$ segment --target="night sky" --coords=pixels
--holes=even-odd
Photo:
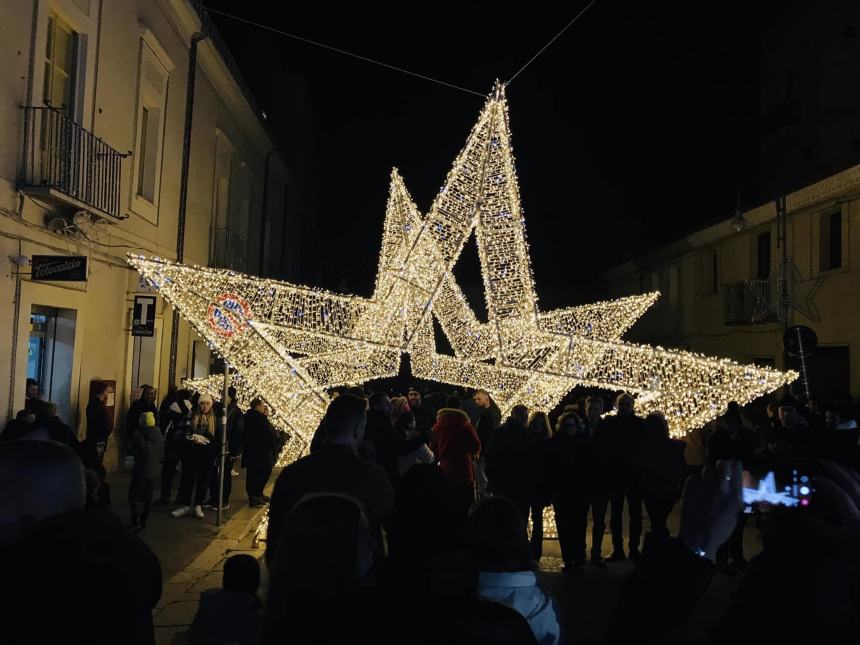
[[[779,13],[781,2],[661,3],[601,0],[510,85],[508,94],[514,149],[539,297],[546,308],[574,304],[601,295],[599,273],[639,251],[677,238],[708,221],[732,214],[738,187],[754,178],[758,148],[758,57],[761,33]],[[479,112],[484,99],[212,15],[276,130],[295,175],[312,203],[320,238],[317,245],[324,286],[369,294],[378,254],[391,166],[398,167],[420,209],[426,211]],[[414,3],[370,6],[366,3],[304,2],[231,1],[209,0],[209,6],[486,94],[496,78],[507,80],[587,3],[521,3],[499,12],[500,2]],[[478,283],[477,258],[463,258],[456,271],[464,281]]]

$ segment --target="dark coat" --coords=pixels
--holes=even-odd
[[[423,400],[421,406],[410,408],[415,418],[416,429],[421,436],[425,439],[426,443],[430,444],[432,433],[432,429],[436,421],[436,412],[429,403]]]
[[[739,460],[747,467],[752,464],[756,443],[743,428],[739,429],[737,435],[733,438],[725,426],[719,426],[708,439],[708,464],[714,466],[718,460]]]
[[[342,493],[353,497],[361,503],[368,517],[372,532],[381,540],[380,524],[387,518],[393,506],[393,491],[385,471],[375,465],[362,461],[352,449],[346,446],[325,444],[318,452],[305,456],[283,469],[276,481],[269,510],[266,559],[270,563],[278,544],[284,522],[289,512],[304,495],[315,492]]]
[[[481,443],[482,449],[485,454],[488,453],[494,439],[495,432],[501,424],[501,413],[497,405],[491,401],[490,407],[482,411],[476,430]]]
[[[637,479],[641,476],[636,471],[639,464],[645,436],[644,419],[634,415],[625,417],[614,415],[603,420],[604,436],[602,443],[607,460],[607,466],[613,474],[612,478]]]
[[[648,441],[643,445],[642,460],[639,470],[640,474],[640,488],[645,497],[672,502],[680,498],[682,486],[687,474],[686,465],[684,454],[686,446],[683,441],[665,438],[661,438]]]
[[[201,593],[199,607],[189,631],[189,645],[259,645],[262,633],[262,606],[256,597],[244,592],[231,592],[220,589],[213,589]]]
[[[152,612],[161,594],[161,569],[158,558],[143,541],[125,529],[110,512],[96,505],[81,511],[73,511],[48,518],[33,527],[29,534],[11,545],[0,548],[0,566],[10,592],[4,595],[0,616],[7,633],[3,642],[111,644],[115,643],[154,644]]]
[[[86,441],[96,443],[106,443],[112,431],[112,422],[110,418],[105,404],[97,399],[92,399],[87,406],[86,411],[87,424]]]
[[[369,445],[364,451],[365,460],[368,454],[373,455],[373,462],[385,469],[393,482],[397,477],[396,452],[397,438],[391,422],[390,415],[379,410],[371,409],[367,411],[367,421],[364,443]]]
[[[247,468],[267,469],[273,467],[276,461],[280,442],[278,435],[266,416],[256,410],[251,409],[244,415],[243,428],[243,456],[242,465]]]
[[[244,414],[240,408],[234,403],[228,406],[227,415],[227,430],[226,428],[228,447],[228,451],[231,457],[237,457],[243,452],[244,432]]]
[[[134,434],[127,454],[134,455],[134,464],[132,468],[132,476],[137,479],[155,479],[161,476],[162,462],[164,458],[165,441],[158,427],[138,428]]]
[[[606,423],[601,423],[595,431],[593,437],[587,426],[580,426],[579,430],[573,434],[558,432],[550,441],[550,475],[554,489],[559,495],[581,497],[599,497],[608,494],[613,470],[609,466],[613,459],[617,459],[617,446]]]
[[[159,415],[159,411],[154,403],[147,403],[141,399],[132,403],[127,412],[125,422],[125,429],[126,439],[130,444],[133,436],[138,427],[139,417],[146,412],[152,412],[156,420],[156,424],[158,424]]]
[[[552,444],[549,437],[537,434],[529,431],[526,448],[526,459],[529,505],[541,507],[548,506],[552,500],[552,485],[550,469]]]
[[[58,417],[54,416],[46,420],[44,424],[48,432],[49,439],[67,445],[73,449],[77,449],[78,441],[73,430]]]
[[[508,497],[519,505],[528,504],[531,497],[531,482],[529,482],[528,441],[526,426],[512,417],[496,429],[492,444],[485,454],[486,464],[486,472],[489,482],[490,490],[494,493]]]

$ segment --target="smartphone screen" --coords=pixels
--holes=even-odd
[[[760,478],[748,471],[743,471],[743,500],[745,513],[768,512],[772,507],[777,506],[802,509],[809,508],[812,504],[814,489],[814,480],[812,476],[795,468],[782,473],[771,471]]]

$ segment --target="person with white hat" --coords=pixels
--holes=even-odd
[[[213,409],[213,398],[205,393],[198,398],[198,410],[194,413],[189,430],[180,448],[182,467],[178,500],[179,507],[170,514],[174,517],[180,517],[192,514],[201,520],[204,516],[202,506],[208,491],[210,473],[213,467],[215,458],[215,437],[216,421]]]

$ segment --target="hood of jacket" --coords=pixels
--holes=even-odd
[[[175,401],[169,406],[169,410],[177,414],[185,414],[191,410],[192,406],[190,402],[186,400],[180,401]]]
[[[465,428],[470,422],[468,414],[456,408],[442,408],[436,415],[436,423],[434,428],[444,431],[459,428]]]
[[[138,427],[137,432],[144,440],[152,442],[163,440],[163,436],[158,426],[150,426],[146,427]]]
[[[437,413],[437,423],[439,426],[450,427],[457,427],[464,426],[470,422],[469,416],[462,410],[454,408],[442,408]]]

